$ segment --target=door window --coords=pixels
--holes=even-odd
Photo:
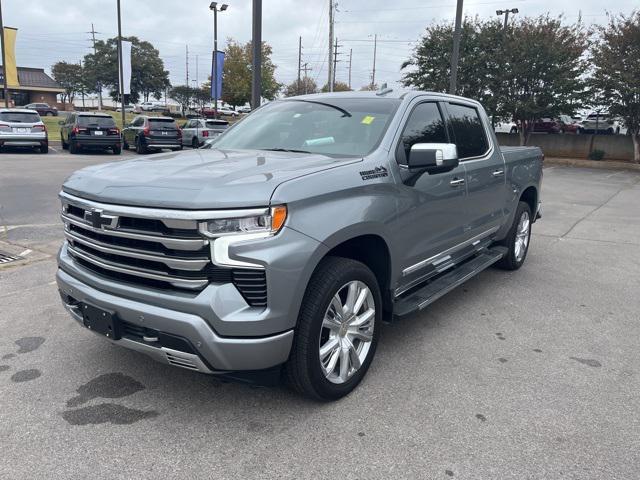
[[[400,148],[398,148],[398,161],[402,164],[407,164],[408,155],[412,146],[418,143],[449,143],[449,140],[443,119],[437,103],[431,102],[418,104],[411,113],[403,131],[401,139]]]
[[[455,139],[459,158],[462,159],[482,156],[488,151],[488,141],[485,129],[483,125],[479,114],[476,108],[457,104],[448,104],[447,108],[449,112],[451,124]]]

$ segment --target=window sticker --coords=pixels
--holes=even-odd
[[[368,115],[364,117],[361,122],[363,124],[369,125],[374,121],[375,117],[373,116]]]

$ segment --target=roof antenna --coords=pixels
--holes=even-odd
[[[387,87],[387,83],[383,83],[380,88],[376,93],[377,96],[383,96],[393,91],[392,89]]]

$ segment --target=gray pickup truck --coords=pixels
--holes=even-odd
[[[394,321],[421,309],[493,264],[515,271],[526,259],[532,223],[539,217],[543,154],[537,147],[500,148],[481,104],[464,98],[427,92],[388,91],[313,95],[273,102],[258,109],[220,135],[208,149],[158,155],[85,168],[71,175],[60,192],[66,240],[60,251],[57,281],[65,307],[77,322],[118,345],[139,351],[166,363],[194,371],[263,383],[283,375],[294,389],[317,400],[334,400],[352,391],[363,378],[373,359],[383,321]]]

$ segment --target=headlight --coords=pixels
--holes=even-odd
[[[218,237],[230,235],[257,234],[273,235],[279,231],[285,222],[287,214],[287,210],[286,206],[277,206],[272,207],[263,214],[244,217],[226,218],[214,219],[201,222],[199,226],[200,233],[208,237]]]

